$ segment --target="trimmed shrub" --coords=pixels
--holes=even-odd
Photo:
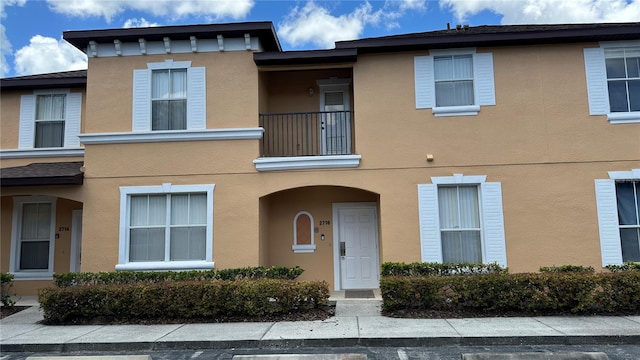
[[[39,301],[44,314],[45,321],[50,324],[72,324],[124,322],[128,323],[192,321],[213,322],[228,318],[239,317],[257,320],[274,315],[319,308],[328,304],[329,295],[328,284],[324,282],[304,282],[263,278],[255,280],[243,279],[230,281],[224,280],[200,281],[165,281],[165,282],[87,285],[42,289],[39,294]]]
[[[232,269],[212,270],[201,271],[197,270],[187,271],[160,271],[156,272],[134,271],[101,272],[95,273],[82,272],[78,273],[70,273],[54,274],[55,286],[62,287],[78,285],[134,284],[139,283],[153,283],[169,281],[205,281],[212,280],[257,279],[265,278],[278,279],[286,279],[293,280],[300,276],[305,270],[297,267],[249,267]]]
[[[5,307],[12,307],[15,305],[16,301],[12,298],[13,294],[11,293],[11,289],[13,285],[14,274],[6,273],[0,273],[0,303]]]
[[[594,268],[590,266],[574,265],[564,265],[560,266],[539,267],[539,271],[543,273],[593,273],[595,272]]]
[[[507,270],[496,263],[487,264],[471,263],[424,263],[416,262],[408,264],[404,263],[386,262],[381,265],[381,276],[445,276],[465,274],[471,275],[474,274],[498,274],[507,273]]]
[[[524,274],[482,274],[471,276],[386,276],[381,279],[380,286],[383,299],[383,311],[388,312],[407,310],[446,312],[462,315],[487,315],[506,314],[523,315],[527,314],[546,315],[566,313],[583,314],[603,314],[636,313],[640,312],[640,272],[628,272],[595,274],[589,273],[552,273]]]
[[[632,262],[625,262],[624,264],[620,265],[607,265],[606,268],[612,272],[636,271],[640,271],[640,263]]]

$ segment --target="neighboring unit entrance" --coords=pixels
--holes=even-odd
[[[322,140],[321,145],[323,155],[347,155],[351,153],[351,115],[350,108],[349,87],[350,79],[334,79],[330,80],[319,80],[318,83],[320,90],[320,111],[322,112],[321,133]]]
[[[379,266],[377,216],[376,203],[335,203],[333,207],[334,227],[334,256],[336,289],[374,289],[379,287]]]

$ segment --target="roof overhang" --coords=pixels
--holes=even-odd
[[[313,50],[301,51],[275,52],[270,52],[254,53],[254,62],[258,65],[300,65],[319,64],[342,63],[352,63],[357,61],[357,49],[350,48],[350,49]]]
[[[640,39],[640,23],[621,23],[619,24],[579,24],[557,25],[518,25],[465,27],[440,31],[346,41],[336,42],[336,49],[357,48],[359,54],[366,53],[401,51],[447,48],[528,45],[607,41],[636,40]]]
[[[15,167],[4,168],[0,170],[0,186],[31,186],[54,185],[83,185],[84,174],[82,170],[83,162],[58,162],[56,163],[33,163],[28,165]]]
[[[263,22],[252,22],[217,24],[172,26],[137,28],[72,31],[63,31],[63,38],[81,51],[85,51],[91,41],[98,43],[113,43],[115,39],[124,42],[137,42],[142,38],[148,41],[163,41],[164,37],[169,37],[173,40],[189,40],[191,36],[201,39],[215,39],[219,34],[225,38],[242,37],[246,34],[258,37],[265,51],[281,51],[281,47],[272,22],[265,21]]]
[[[33,75],[1,79],[0,80],[0,88],[4,90],[44,89],[63,88],[86,87],[87,79],[87,70],[80,70],[78,71]]]

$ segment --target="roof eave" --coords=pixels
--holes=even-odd
[[[357,49],[348,49],[317,50],[305,51],[275,52],[268,52],[254,53],[254,63],[259,66],[276,65],[305,65],[318,64],[341,63],[353,63],[357,61]]]
[[[37,89],[49,89],[66,87],[64,88],[73,88],[86,87],[87,81],[87,77],[79,77],[81,78],[45,79],[22,79],[8,80],[0,79],[0,88],[3,90],[14,90]]]

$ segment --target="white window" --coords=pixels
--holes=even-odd
[[[611,123],[619,123],[640,122],[640,41],[629,42],[601,43],[601,48],[590,48],[584,49],[584,55],[590,115],[607,115]]]
[[[296,214],[293,221],[294,239],[292,249],[295,253],[304,253],[313,252],[316,248],[314,237],[314,222],[313,217],[308,211],[301,211]]]
[[[609,179],[599,179],[595,181],[596,198],[602,257],[603,266],[622,263],[628,261],[640,262],[640,169],[635,169],[631,171],[623,171],[609,172]]]
[[[464,176],[460,173],[450,177],[432,177],[432,184],[418,184],[419,219],[422,261],[427,262],[446,262],[455,263],[462,262],[491,263],[495,262],[503,266],[507,266],[502,201],[501,184],[497,182],[486,182],[486,176]]]
[[[120,245],[118,270],[200,269],[213,268],[212,246],[213,194],[214,185],[178,185],[164,184],[160,186],[138,187],[121,187]]]
[[[414,57],[416,109],[431,108],[435,116],[454,116],[477,115],[481,106],[495,105],[495,97],[492,53],[476,53],[474,49],[460,49],[456,50],[431,50],[429,56],[418,56]]]
[[[58,91],[36,92],[31,95],[23,95],[21,98],[19,144],[19,149],[73,148],[78,148],[80,145],[78,136],[80,132],[82,93],[70,93],[67,89]]]
[[[191,61],[174,62],[170,60],[160,63],[149,63],[146,69],[134,70],[132,122],[132,128],[134,132],[164,131],[204,130],[206,126],[206,94],[205,67],[191,67]]]
[[[12,244],[10,266],[10,270],[17,278],[30,279],[50,279],[53,274],[55,223],[55,199],[44,197],[35,197],[14,197],[14,207],[12,233]]]

